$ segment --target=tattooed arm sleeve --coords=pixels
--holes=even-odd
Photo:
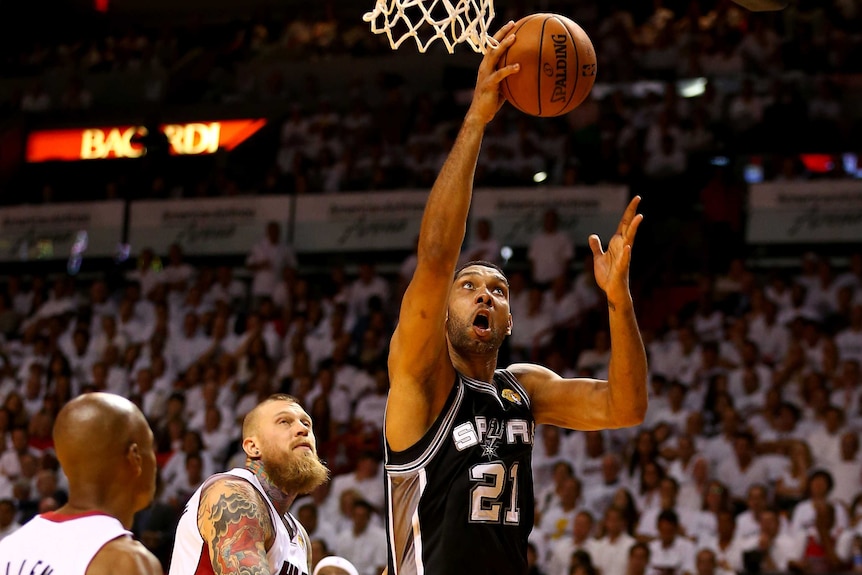
[[[197,523],[202,537],[207,545],[213,569],[216,575],[272,575],[266,557],[267,543],[273,541],[274,531],[269,512],[260,495],[249,482],[239,479],[225,479],[216,481],[203,490],[198,511]]]

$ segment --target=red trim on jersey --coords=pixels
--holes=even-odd
[[[97,516],[113,517],[106,513],[96,510],[93,510],[75,514],[62,514],[54,511],[45,513],[38,516],[53,522],[60,523],[86,517]]]
[[[202,545],[201,553],[198,564],[195,569],[194,575],[214,575],[212,563],[209,556],[208,547],[205,541]]]

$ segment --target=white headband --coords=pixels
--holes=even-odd
[[[359,574],[355,566],[348,560],[337,556],[328,556],[319,561],[314,570],[313,575],[318,575],[321,570],[326,567],[334,567],[343,570],[346,575],[359,575]]]

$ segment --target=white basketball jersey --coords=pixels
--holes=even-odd
[[[44,575],[84,575],[93,558],[106,543],[117,538],[132,535],[117,518],[95,511],[77,515],[62,515],[52,512],[36,516],[15,532],[0,541],[0,573]]]
[[[208,546],[201,536],[197,523],[197,516],[202,490],[215,479],[230,475],[249,481],[258,491],[267,503],[276,535],[272,547],[266,552],[271,574],[276,575],[308,575],[308,556],[310,545],[296,519],[289,512],[285,516],[288,527],[282,520],[254,474],[243,468],[236,468],[221,474],[213,475],[194,493],[186,505],[178,524],[169,575],[209,575],[214,574]]]

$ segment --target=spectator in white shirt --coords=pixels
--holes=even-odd
[[[551,543],[551,554],[548,569],[549,575],[566,575],[570,573],[571,559],[574,552],[581,550],[586,551],[592,557],[597,541],[591,536],[594,522],[592,515],[586,511],[579,511],[574,518],[572,529],[567,535]]]
[[[808,434],[807,441],[815,458],[815,463],[823,467],[829,468],[841,460],[841,437],[844,430],[845,417],[843,409],[833,405],[829,405],[825,408],[821,425]]]
[[[168,289],[173,291],[184,292],[193,279],[195,271],[192,266],[183,261],[183,254],[181,246],[176,243],[169,245],[168,264],[163,268],[162,273],[163,282],[167,285]]]
[[[539,425],[536,431],[536,443],[533,454],[533,480],[538,492],[552,485],[557,477],[556,465],[560,462],[565,462],[571,467],[567,457],[563,450],[563,445],[560,428],[549,424]]]
[[[817,469],[809,477],[806,491],[808,497],[795,506],[792,513],[790,527],[794,536],[801,537],[807,534],[809,530],[815,527],[817,516],[817,505],[830,504],[834,481],[830,472],[823,469]],[[846,510],[842,505],[835,506],[834,529],[837,533],[848,527],[849,522]]]
[[[583,350],[579,355],[576,367],[579,370],[587,370],[593,377],[600,378],[606,374],[610,358],[610,337],[608,331],[603,329],[598,329],[594,335],[594,343],[592,348]]]
[[[359,498],[352,505],[352,527],[338,534],[334,553],[351,561],[361,575],[379,575],[387,564],[386,551],[386,536],[384,530],[370,522],[374,508],[367,502]]]
[[[862,462],[859,458],[859,438],[858,433],[851,431],[845,431],[840,437],[840,459],[832,464],[830,468],[833,474],[834,484],[832,495],[832,500],[844,506],[849,509],[854,499],[860,493],[860,478],[862,478]]]
[[[103,315],[99,317],[101,329],[92,339],[90,345],[90,349],[94,357],[98,358],[102,358],[106,348],[112,344],[122,351],[126,348],[128,341],[124,335],[118,332],[116,318],[112,315]]]
[[[664,376],[669,380],[676,380],[688,385],[693,385],[699,364],[701,354],[699,344],[692,328],[688,325],[682,325],[677,332],[677,340],[670,342],[664,355]]]
[[[492,236],[492,226],[490,220],[482,218],[476,222],[475,231],[475,236],[472,237],[461,256],[462,263],[466,263],[472,261],[487,261],[499,265],[502,263],[500,243]]]
[[[709,548],[702,548],[696,553],[695,565],[696,575],[733,575],[734,571],[720,567],[718,563],[715,551]]]
[[[637,542],[630,547],[628,555],[628,565],[626,575],[648,575],[650,564],[650,548],[645,542]]]
[[[747,509],[739,514],[736,519],[736,535],[740,540],[744,541],[760,534],[760,514],[768,505],[768,494],[766,486],[761,484],[754,484],[749,489],[746,501]]]
[[[174,477],[171,481],[166,484],[162,497],[162,501],[170,505],[176,509],[181,509],[202,483],[205,478],[203,474],[203,460],[200,454],[194,453],[190,453],[185,458],[185,469]]]
[[[543,230],[531,239],[527,256],[530,261],[533,281],[543,288],[549,286],[555,278],[565,273],[574,254],[574,247],[569,235],[558,229],[559,217],[556,211],[552,209],[545,212],[543,222]]]
[[[713,567],[723,575],[732,575],[738,571],[742,571],[742,541],[736,534],[736,520],[732,510],[726,508],[721,510],[716,514],[717,518],[715,529],[713,533],[703,534],[698,540],[698,547],[708,549],[712,554]],[[700,558],[701,551],[697,555]]]
[[[679,520],[677,514],[671,510],[666,510],[659,515],[657,521],[658,537],[649,543],[650,555],[650,573],[657,575],[668,573],[676,575],[695,575],[695,548],[692,542],[679,535]]]
[[[161,265],[155,262],[155,254],[151,248],[146,247],[142,249],[137,261],[136,269],[126,273],[126,279],[138,283],[143,294],[147,297],[151,294],[158,285],[163,282],[162,274],[160,269]]]
[[[717,471],[717,476],[723,478],[727,484],[732,497],[737,500],[744,500],[750,486],[756,483],[767,483],[769,479],[769,473],[766,465],[756,456],[754,448],[755,444],[754,437],[748,432],[738,432],[734,439],[734,456],[726,459],[719,464]]]
[[[511,352],[513,361],[528,361],[537,354],[552,341],[553,333],[553,319],[548,311],[542,308],[543,297],[541,289],[537,286],[532,286],[529,292],[528,306],[524,313],[518,316],[517,326],[513,328],[510,338]]]
[[[43,452],[29,445],[30,434],[26,428],[14,428],[11,433],[11,445],[0,456],[0,474],[5,475],[10,481],[14,482],[22,477],[24,464],[22,462],[29,458],[38,461]]]
[[[553,279],[548,290],[544,291],[542,308],[552,313],[553,323],[555,328],[562,329],[574,327],[581,312],[578,300],[577,295],[571,288],[567,272]]]
[[[741,546],[743,551],[743,566],[745,571],[752,572],[782,572],[787,570],[788,563],[799,558],[802,550],[796,538],[779,532],[779,513],[773,508],[767,507],[760,512],[760,531],[758,535],[752,536],[742,542]]]
[[[563,458],[559,458],[552,466],[553,471],[553,475],[550,483],[537,484],[534,479],[534,488],[536,492],[535,504],[537,513],[539,517],[552,507],[558,505],[560,500],[560,494],[563,488],[563,483],[569,478],[574,477],[574,472],[570,463]]]
[[[838,348],[841,361],[854,361],[858,364],[862,364],[862,303],[858,303],[853,306],[850,317],[850,325],[838,333],[835,338],[835,342]],[[857,288],[858,292],[862,293],[862,288]]]
[[[590,485],[600,481],[602,476],[602,471],[603,459],[606,451],[604,437],[602,431],[587,431],[585,434],[585,450],[574,462],[574,469],[575,475],[585,484]]]
[[[848,416],[856,412],[862,398],[862,387],[859,386],[862,379],[860,376],[860,362],[853,360],[841,361],[838,374],[832,378],[832,393],[830,394],[829,403],[842,409]],[[858,428],[854,420],[851,425]]]
[[[218,301],[223,301],[229,304],[236,304],[243,301],[246,295],[246,285],[233,277],[233,269],[229,266],[223,265],[216,268],[216,280],[205,295],[205,301],[211,305]]]
[[[297,518],[306,531],[310,540],[318,539],[323,540],[328,549],[333,549],[337,543],[337,535],[330,524],[325,521],[321,521],[320,514],[317,505],[312,501],[307,501],[300,506],[296,514]]]
[[[685,385],[678,381],[671,381],[668,388],[667,399],[667,403],[665,407],[660,407],[649,412],[647,416],[647,421],[649,426],[654,426],[663,423],[669,425],[674,434],[684,431],[690,411],[684,407],[687,389]]]
[[[360,398],[355,407],[353,417],[360,427],[373,430],[381,431],[389,387],[388,371],[385,366],[380,366],[374,370],[373,374],[375,382],[375,388],[374,393],[369,394],[365,394]]]
[[[174,369],[179,373],[183,373],[205,353],[210,348],[210,342],[199,330],[198,316],[190,311],[184,318],[182,332],[171,338],[170,345],[172,354],[171,363]]]
[[[285,243],[280,242],[281,229],[277,222],[269,222],[266,228],[266,235],[252,249],[246,260],[246,267],[253,272],[253,277],[251,289],[251,297],[256,298],[266,296],[271,296],[284,267],[297,268],[297,261],[292,249]]]
[[[119,306],[117,325],[118,332],[126,339],[129,344],[143,344],[148,338],[148,334],[147,323],[140,317],[135,314],[135,302],[129,298],[124,298],[121,302]]]
[[[761,359],[770,365],[774,365],[784,357],[788,349],[790,334],[786,326],[778,322],[778,305],[770,299],[765,299],[763,305],[763,314],[753,319],[748,325],[748,339],[757,342],[761,352]]]
[[[348,314],[357,319],[367,316],[369,312],[369,300],[373,297],[379,298],[381,302],[388,302],[390,289],[387,281],[375,271],[375,266],[370,262],[363,262],[359,266],[357,279],[350,284],[348,295]]]
[[[562,479],[559,493],[560,497],[542,516],[538,527],[552,540],[568,539],[573,535],[576,517],[582,509],[581,483],[575,476]]]
[[[649,540],[659,536],[658,527],[658,519],[664,511],[670,510],[675,513],[680,523],[683,532],[690,537],[695,538],[697,533],[693,533],[695,520],[699,511],[679,508],[677,504],[677,499],[679,488],[677,481],[673,477],[665,476],[660,481],[658,505],[646,509],[640,516],[636,531],[639,538]]]
[[[22,526],[15,520],[16,514],[16,506],[14,500],[10,498],[4,497],[0,499],[0,540],[14,532]]]
[[[604,518],[604,536],[596,542],[591,551],[591,555],[595,566],[601,571],[602,575],[626,575],[628,571],[630,550],[637,540],[627,533],[628,526],[621,510],[612,506],[607,509]]]
[[[382,471],[380,463],[374,454],[370,452],[362,452],[357,460],[355,470],[349,473],[338,475],[332,479],[331,497],[340,498],[342,493],[349,490],[357,492],[361,498],[377,510],[382,510],[384,503],[384,483],[382,477]]]

